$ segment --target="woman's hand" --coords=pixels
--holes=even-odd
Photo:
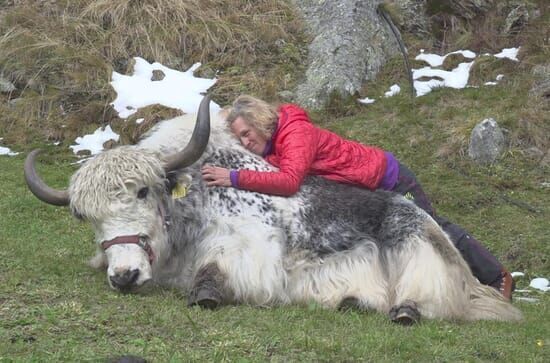
[[[204,165],[201,171],[203,179],[206,181],[207,186],[221,186],[230,187],[232,186],[230,178],[230,170],[225,168],[217,167],[209,165]]]

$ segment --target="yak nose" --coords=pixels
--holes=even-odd
[[[113,286],[121,290],[126,290],[132,287],[137,280],[139,276],[139,269],[134,269],[132,270],[127,270],[122,273],[118,273],[113,276],[110,276],[110,280]]]

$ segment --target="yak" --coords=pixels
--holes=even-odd
[[[200,167],[206,163],[234,169],[276,170],[265,161],[243,148],[223,124],[223,117],[218,113],[210,115],[209,96],[205,96],[196,115],[185,115],[159,124],[156,129],[136,145],[120,146],[102,153],[82,165],[71,177],[68,189],[60,190],[48,186],[34,169],[39,149],[30,152],[24,164],[25,177],[30,190],[40,201],[59,206],[69,206],[74,217],[91,222],[99,252],[91,261],[94,266],[106,268],[109,285],[115,290],[136,292],[151,284],[181,289],[188,296],[188,304],[212,309],[225,304],[246,304],[261,306],[315,303],[328,308],[352,307],[363,310],[374,310],[389,316],[392,321],[404,324],[416,323],[421,317],[456,320],[521,320],[522,313],[492,288],[481,284],[472,274],[468,266],[445,233],[427,213],[399,194],[382,191],[374,191],[329,181],[320,177],[308,177],[294,197],[282,197],[223,187],[207,187],[201,176]]]

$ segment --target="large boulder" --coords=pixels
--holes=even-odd
[[[527,24],[529,20],[529,12],[527,6],[524,4],[517,4],[511,9],[506,18],[504,26],[503,33],[508,35],[517,33],[523,29]]]
[[[294,0],[296,7],[301,11],[310,31],[313,36],[313,40],[309,47],[308,66],[305,82],[298,86],[295,97],[296,102],[311,109],[318,109],[324,106],[331,93],[335,92],[344,96],[357,93],[360,89],[364,81],[373,79],[387,60],[399,51],[398,44],[388,25],[376,12],[380,1],[332,0]]]
[[[419,37],[428,37],[431,33],[431,26],[429,18],[426,11],[427,9],[427,0],[393,0],[392,2],[396,4],[400,17],[396,19],[398,24],[401,29],[408,33],[413,34]]]
[[[447,5],[452,9],[454,14],[458,16],[469,20],[483,14],[489,10],[494,4],[494,0],[444,0],[443,2]]]

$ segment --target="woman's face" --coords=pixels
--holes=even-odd
[[[248,150],[258,155],[262,155],[265,149],[268,140],[258,129],[252,126],[248,125],[246,121],[241,117],[239,115],[231,125],[231,129],[234,134],[238,137],[242,145]]]

